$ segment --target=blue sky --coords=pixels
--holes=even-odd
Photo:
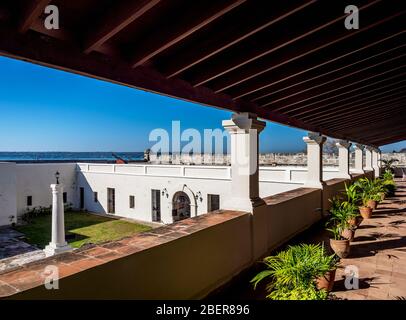
[[[230,118],[230,112],[178,100],[146,92],[32,64],[7,58],[0,57],[0,151],[142,151],[151,146],[148,138],[150,131],[156,128],[170,129],[172,120],[180,120],[182,129],[195,128],[199,130],[221,128],[221,121]],[[260,152],[281,152],[300,151],[305,148],[302,138],[306,133],[305,131],[269,122],[260,137]],[[406,147],[406,141],[393,145],[386,146],[382,149],[390,151]]]

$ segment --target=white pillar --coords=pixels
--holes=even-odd
[[[364,170],[367,171],[373,171],[372,154],[372,152],[373,148],[367,146],[365,149],[365,165]]]
[[[375,178],[378,178],[380,175],[380,166],[379,162],[380,150],[378,149],[373,149],[372,152],[372,165],[374,172]]]
[[[46,256],[50,256],[71,250],[71,248],[65,240],[64,212],[63,195],[63,186],[60,184],[51,184],[52,194],[52,231],[51,242],[44,249]]]
[[[363,145],[357,144],[354,146],[355,152],[355,167],[354,172],[359,174],[363,174],[365,173],[364,169],[363,158],[363,151],[365,147]]]
[[[231,141],[231,175],[232,183],[231,192],[232,196],[224,202],[224,209],[233,209],[253,212],[253,208],[261,203],[259,196],[259,185],[258,168],[259,164],[258,157],[258,142],[259,134],[265,127],[266,123],[258,120],[255,114],[249,113],[233,114],[232,120],[224,120],[222,123],[223,127],[229,132]]]
[[[341,140],[336,143],[336,145],[338,148],[339,156],[338,154],[339,162],[339,176],[340,178],[351,179],[350,170],[350,148],[352,144],[350,142],[343,140]]]
[[[322,157],[323,145],[327,138],[317,133],[309,133],[309,135],[302,138],[307,145],[307,170],[308,168],[307,180],[304,187],[319,188],[323,188],[324,183],[323,180],[323,166]]]

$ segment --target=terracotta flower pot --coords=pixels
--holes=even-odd
[[[334,269],[335,270],[328,271],[325,275],[321,276],[316,279],[316,286],[318,290],[324,289],[328,292],[332,291],[334,285],[336,270]]]
[[[357,217],[354,217],[348,220],[348,224],[353,227],[357,227]]]
[[[368,207],[361,207],[359,208],[360,212],[360,213],[363,219],[370,219],[372,215],[372,208]]]
[[[330,239],[330,245],[333,250],[337,255],[338,257],[343,258],[347,257],[349,255],[350,251],[350,244],[349,240],[340,240]]]
[[[367,203],[367,206],[371,208],[372,210],[376,210],[377,206],[377,201],[373,200],[369,200]]]
[[[351,242],[354,238],[354,232],[355,234],[354,230],[350,229],[345,229],[341,232],[341,236],[346,239],[350,241]]]

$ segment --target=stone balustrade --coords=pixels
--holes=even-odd
[[[217,155],[205,154],[195,154],[191,155],[185,154],[178,155],[162,154],[163,155],[150,154],[150,162],[156,164],[193,164],[198,165],[202,164],[207,165],[230,165],[230,155],[216,154]],[[259,161],[260,165],[307,165],[307,155],[304,153],[267,153],[259,155]],[[399,161],[395,164],[401,166],[406,166],[406,153],[382,153],[382,159],[396,159]],[[323,154],[323,166],[338,166],[338,155],[334,154]],[[350,153],[350,163],[353,167],[355,163],[354,153]]]

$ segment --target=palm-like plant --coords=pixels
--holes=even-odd
[[[268,298],[275,299],[300,299],[300,294],[308,295],[316,297],[320,297],[315,286],[315,279],[325,274],[329,271],[336,268],[337,261],[334,255],[329,256],[325,254],[324,246],[320,244],[302,244],[295,246],[289,246],[287,250],[279,252],[276,256],[265,257],[264,262],[268,269],[257,274],[251,281],[255,289],[259,282],[267,278],[271,278],[270,283],[266,286],[269,293]]]
[[[355,184],[347,185],[345,182],[345,194],[347,198],[347,202],[355,205],[359,204],[360,200],[360,195],[358,191],[358,186]]]
[[[394,174],[389,170],[387,170],[382,176],[382,181],[384,192],[389,196],[393,196],[395,192],[396,188],[395,182],[394,179]]]
[[[361,178],[353,185],[356,185],[359,191],[359,195],[363,206],[366,207],[368,202],[371,200],[375,200],[376,195],[375,192],[376,187],[373,181],[367,178]]]
[[[357,206],[357,202],[358,200],[351,199],[351,201],[342,201],[341,198],[335,197],[329,200],[331,201],[332,205],[329,211],[331,215],[330,220],[332,223],[343,221],[341,220],[347,221],[351,219],[356,217],[358,214]]]
[[[380,160],[382,164],[382,167],[386,173],[386,171],[394,172],[394,163],[400,161],[397,159],[391,158],[393,159],[382,159]]]

